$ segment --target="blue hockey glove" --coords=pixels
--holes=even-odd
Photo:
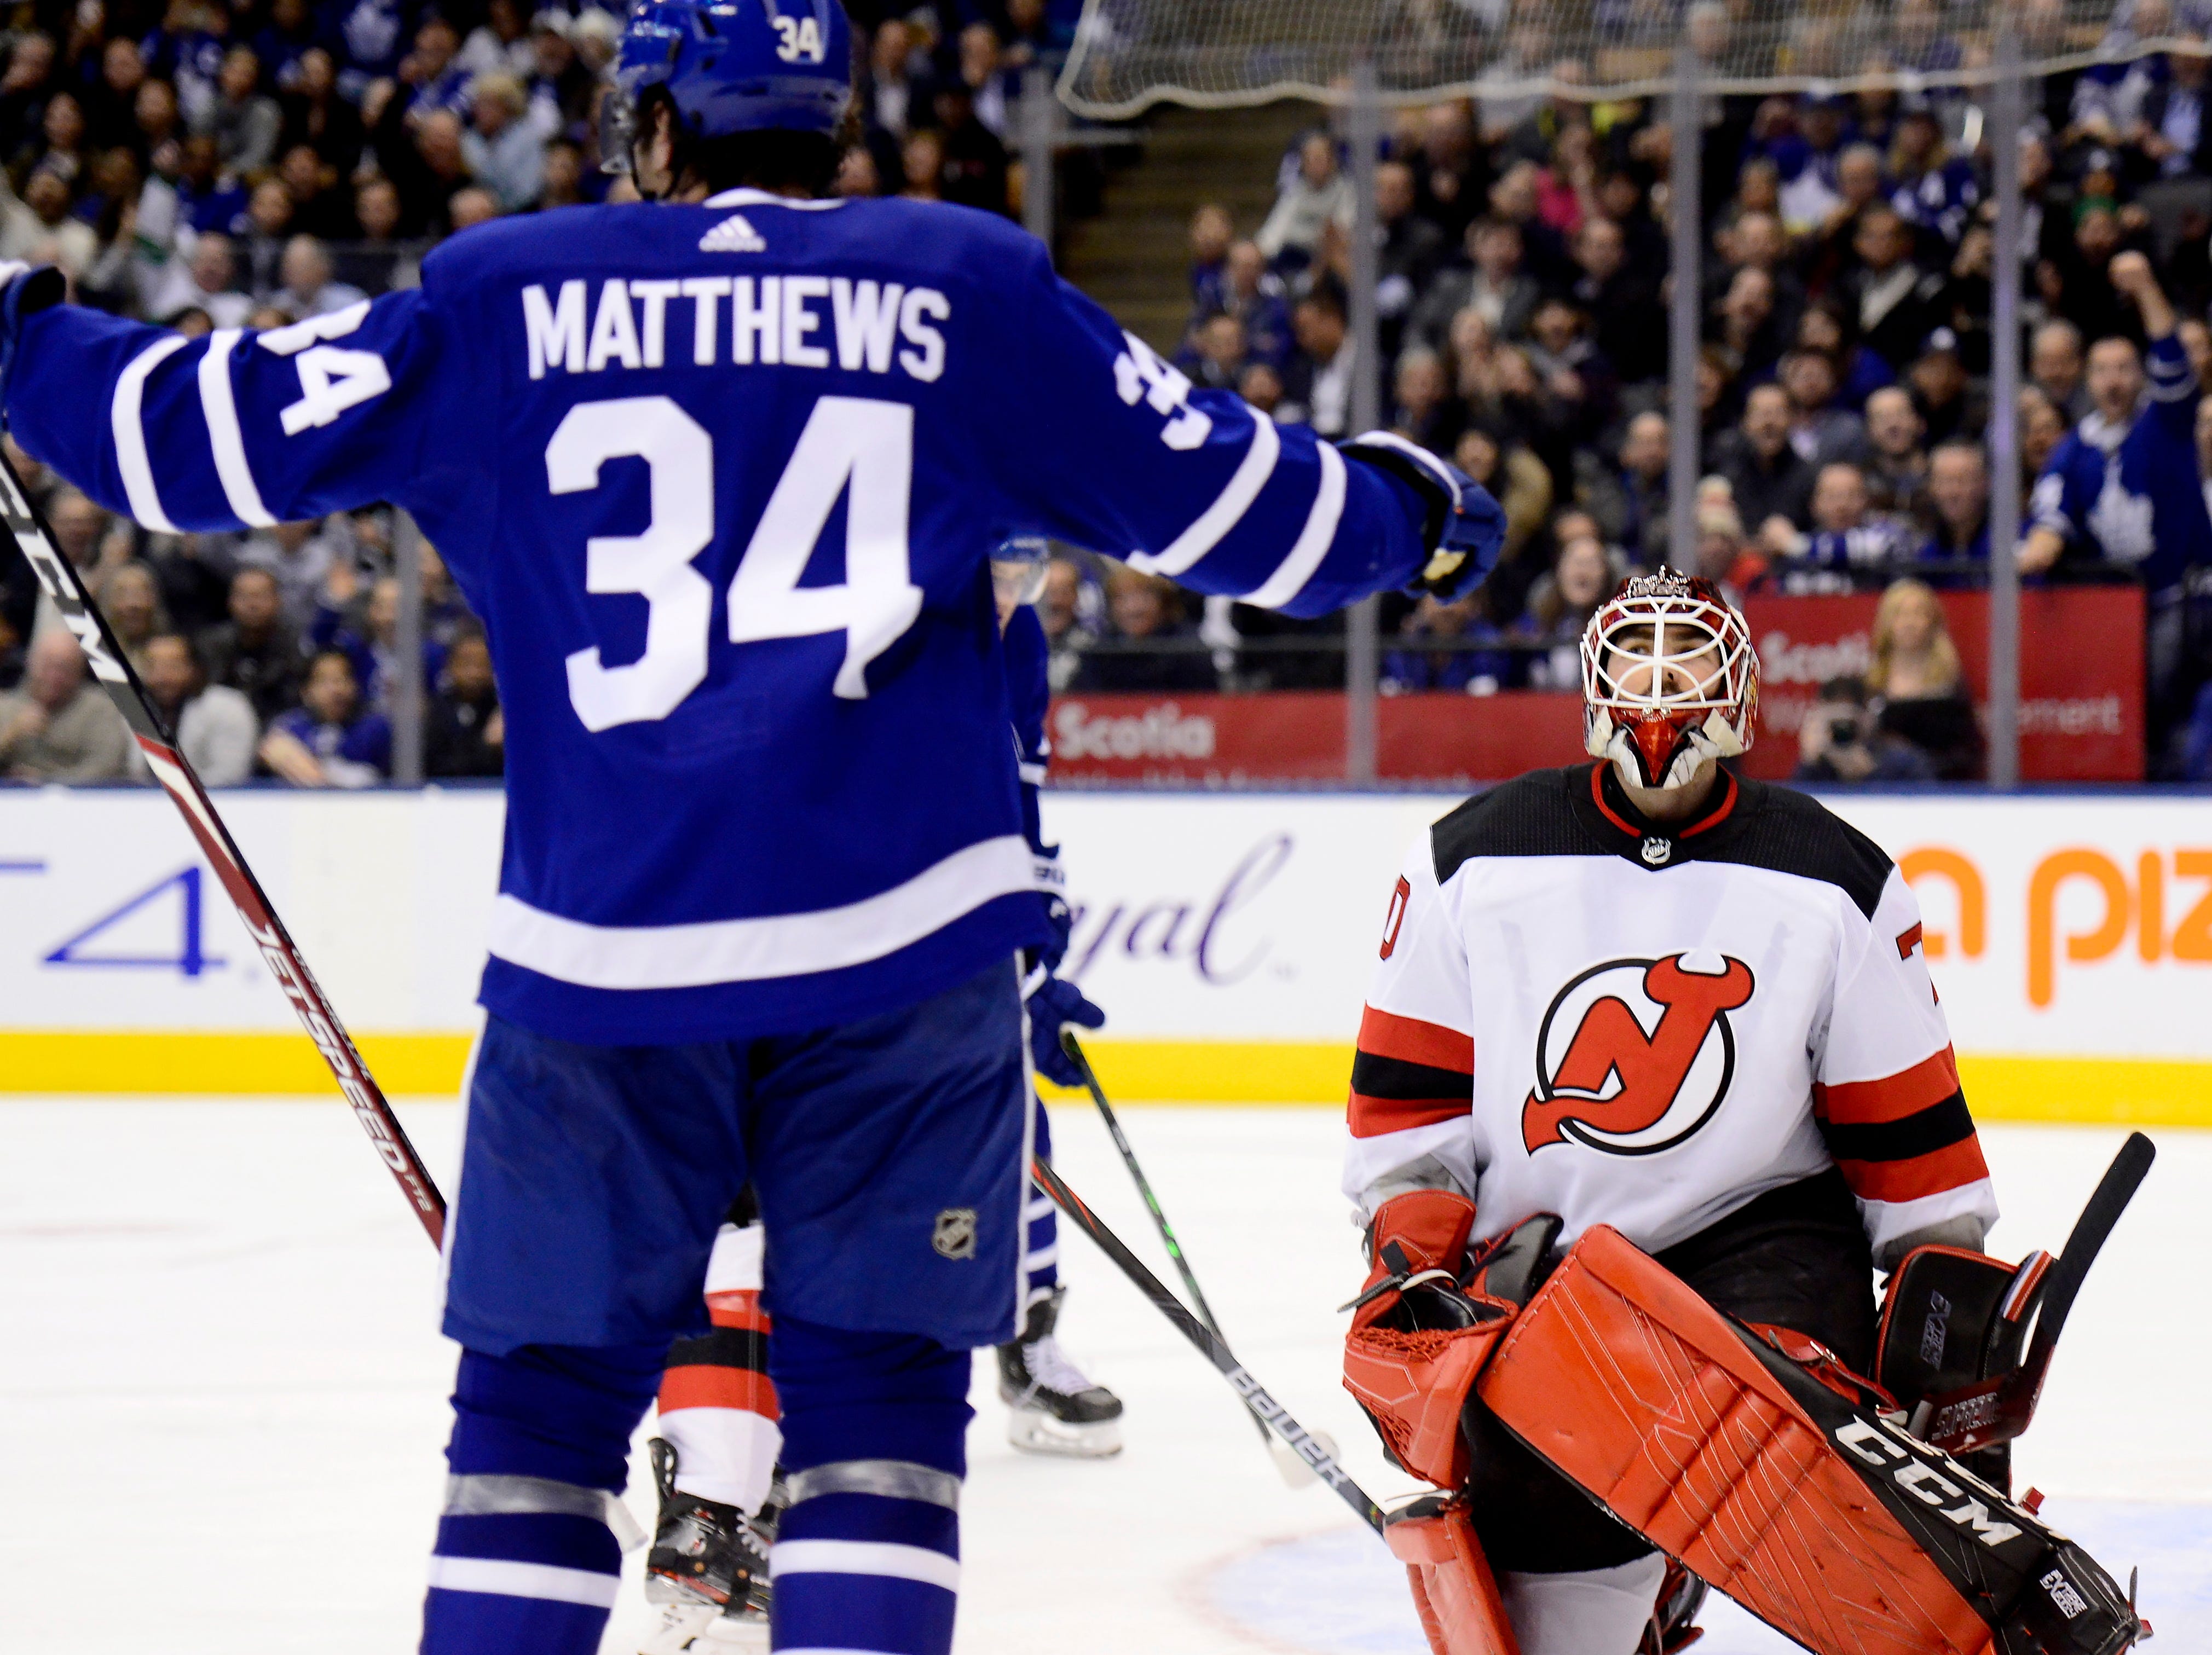
[[[62,301],[66,295],[66,281],[62,273],[53,266],[31,267],[19,261],[0,262],[0,416],[4,416],[5,394],[15,354],[21,318]]]
[[[1392,432],[1370,432],[1341,444],[1342,453],[1386,470],[1421,494],[1430,504],[1425,535],[1431,556],[1410,588],[1449,602],[1470,594],[1493,569],[1503,551],[1506,524],[1504,510],[1490,494],[1456,467]]]
[[[1026,995],[1033,1064],[1037,1071],[1061,1086],[1080,1088],[1083,1078],[1060,1045],[1061,1028],[1069,1023],[1085,1029],[1097,1029],[1105,1023],[1105,1013],[1085,997],[1074,985],[1042,972],[1034,977]]]

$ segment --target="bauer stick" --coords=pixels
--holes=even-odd
[[[1153,1221],[1165,1250],[1178,1271],[1199,1319],[1218,1341],[1225,1337],[1168,1220],[1072,1027],[1062,1027],[1060,1045],[1076,1068],[1098,1111]],[[1293,1487],[1309,1486],[1313,1480],[1313,1471],[1306,1461],[1276,1440],[1263,1420],[1255,1420],[1261,1438],[1286,1482]],[[1321,1439],[1333,1453],[1335,1446],[1324,1436]]]
[[[156,708],[76,567],[58,549],[42,516],[33,506],[10,462],[0,454],[0,521],[73,634],[94,676],[123,717],[154,775],[176,806],[234,903],[237,912],[378,1153],[399,1185],[434,1244],[442,1242],[446,1203],[321,988],[270,903],[196,774],[162,724]]]
[[[1192,1313],[1081,1201],[1041,1157],[1031,1159],[1031,1177],[1068,1218],[1097,1244],[1152,1303],[1222,1373],[1263,1429],[1270,1430],[1380,1536],[1384,1520],[1382,1510],[1338,1463],[1330,1448],[1303,1428],[1244,1367],[1219,1336]]]
[[[2090,1267],[2154,1162],[2155,1148],[2145,1134],[2131,1132],[2085,1205],[2062,1251],[2040,1282],[2041,1301],[2027,1354],[2019,1367],[2004,1374],[1923,1401],[1916,1410],[1916,1422],[1928,1428],[1913,1434],[1953,1455],[2001,1443],[2020,1436],[2032,1422],[2058,1338]],[[2024,1290],[2037,1291],[2032,1282]]]

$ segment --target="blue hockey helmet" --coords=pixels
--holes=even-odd
[[[840,0],[635,0],[629,10],[615,67],[615,88],[605,119],[604,149],[610,164],[625,171],[638,108],[652,88],[665,88],[684,131],[695,139],[771,129],[830,134],[839,126],[852,92],[851,27]]]

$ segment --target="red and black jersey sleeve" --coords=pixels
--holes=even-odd
[[[1366,1209],[1368,1193],[1403,1167],[1432,1157],[1471,1195],[1474,1188],[1471,1124],[1474,1060],[1466,945],[1437,882],[1425,835],[1415,846],[1391,890],[1382,926],[1376,973],[1364,1012],[1351,1080],[1347,1116],[1351,1137],[1345,1176],[1345,1192]]]
[[[1903,876],[1893,868],[1873,912],[1863,925],[1847,924],[1815,1089],[1815,1114],[1827,1148],[1861,1203],[1878,1259],[1891,1243],[1932,1224],[1968,1215],[1992,1223],[1997,1213],[1987,1169],[1960,1084],[1946,1024],[1922,955],[1920,912]]]

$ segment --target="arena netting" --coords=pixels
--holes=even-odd
[[[1698,0],[1686,6],[1678,0],[1089,0],[1058,89],[1064,104],[1089,118],[1124,118],[1162,100],[1207,108],[1255,105],[1286,98],[1344,102],[1358,59],[1370,61],[1382,102],[1406,106],[1450,96],[1549,92],[1593,99],[1658,94],[1674,86],[1678,45],[1686,39],[1696,50],[1701,82],[1709,91],[1753,93],[1977,86],[1996,78],[1998,21],[2009,14],[2026,71],[2048,73],[2202,45],[2202,0]]]

